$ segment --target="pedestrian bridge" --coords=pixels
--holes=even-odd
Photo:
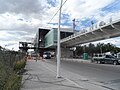
[[[99,23],[99,27],[96,26],[95,28],[93,27],[88,30],[84,31],[84,33],[80,32],[75,33],[72,35],[63,39],[60,41],[62,46],[67,47],[71,47],[77,45],[91,42],[101,40],[110,38],[119,37],[120,35],[120,17],[119,19],[117,18],[116,20],[112,21],[112,19],[107,23],[103,23],[103,25],[100,25]]]

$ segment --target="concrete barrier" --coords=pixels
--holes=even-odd
[[[61,58],[61,60],[74,62],[85,63],[91,63],[91,60],[90,59],[86,60],[80,59],[68,58]]]

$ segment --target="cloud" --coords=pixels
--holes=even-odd
[[[96,17],[103,15],[101,14],[106,14],[105,11],[102,10],[102,8],[103,8],[114,2],[116,0],[104,0],[106,1],[102,0],[72,0],[67,2],[66,2],[64,6],[63,5],[63,10],[62,10],[64,14],[68,14],[69,16],[69,20],[72,22],[73,19],[75,18],[79,20],[80,21],[86,20],[86,17],[88,20],[88,18],[92,20],[92,19],[96,19]],[[99,19],[101,19],[100,17]]]
[[[35,36],[35,34],[33,34],[31,32],[31,34],[27,32],[21,31],[0,31],[0,40],[3,41],[21,41],[19,40],[25,41],[27,37],[28,39],[28,37],[31,38]]]
[[[23,21],[23,19],[19,18],[20,19],[16,19],[19,21]]]
[[[56,7],[57,5],[57,0],[47,0],[47,3],[52,7]]]
[[[11,13],[20,14],[33,16],[32,15],[34,16],[36,14],[42,14],[44,10],[44,7],[42,3],[40,2],[42,1],[37,0],[33,1],[35,0],[0,0],[1,5],[0,6],[1,10],[0,8],[0,13],[2,14],[8,12],[9,13]]]
[[[21,16],[12,14],[4,13],[6,14],[1,14],[0,17],[0,30],[4,31],[2,30],[7,31],[11,30],[14,31],[22,31],[31,32],[32,33],[36,31],[40,23],[39,20],[32,18],[24,20],[26,19],[21,19],[20,20]]]
[[[0,46],[5,47],[10,49],[15,48],[14,50],[20,50],[18,49],[19,47],[19,42],[21,41],[25,42],[28,41],[26,42],[32,41],[32,38],[36,35],[34,34],[29,34],[28,32],[20,31],[0,31]],[[14,48],[14,46],[15,46],[15,47]]]
[[[60,0],[0,0],[0,42],[1,42],[0,45],[4,45],[7,44],[8,39],[10,44],[13,42],[14,43],[21,41],[30,40],[30,38],[34,38],[35,34],[37,31],[39,27],[58,27],[58,13],[51,21],[51,19],[56,12],[57,11],[58,11],[60,4]],[[62,19],[61,21],[62,25],[60,26],[65,27],[72,27],[72,21],[75,17],[78,22],[80,22],[76,25],[81,28],[82,27],[86,27],[82,24],[84,24],[87,22],[89,23],[91,19],[92,20],[97,21],[103,20],[107,21],[108,17],[114,16],[119,17],[119,13],[118,10],[113,11],[106,12],[108,11],[107,9],[112,7],[116,1],[114,0],[69,0],[63,5],[62,12]],[[63,0],[64,3],[65,0]],[[47,24],[50,23],[52,24]],[[89,21],[87,21],[88,19]],[[11,46],[12,48],[12,45]]]

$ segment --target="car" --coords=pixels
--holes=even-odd
[[[120,64],[120,59],[117,58],[111,55],[99,54],[97,56],[97,54],[93,56],[92,61],[92,62],[96,62],[102,64],[106,63],[110,63],[115,65]]]
[[[51,59],[51,53],[49,52],[44,52],[43,54],[43,58],[46,59]]]

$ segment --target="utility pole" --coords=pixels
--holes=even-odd
[[[93,27],[94,23],[95,22],[91,21],[92,29],[93,31]]]
[[[58,36],[57,40],[58,38],[57,43],[57,76],[55,77],[60,78],[61,78],[60,73],[60,62],[61,54],[60,41],[60,28],[61,18],[61,14],[62,4],[63,0],[61,0],[60,8],[59,11],[59,15],[58,28]]]
[[[75,20],[76,22],[75,18],[71,21],[73,21],[73,32],[75,32],[75,26],[76,28]]]

